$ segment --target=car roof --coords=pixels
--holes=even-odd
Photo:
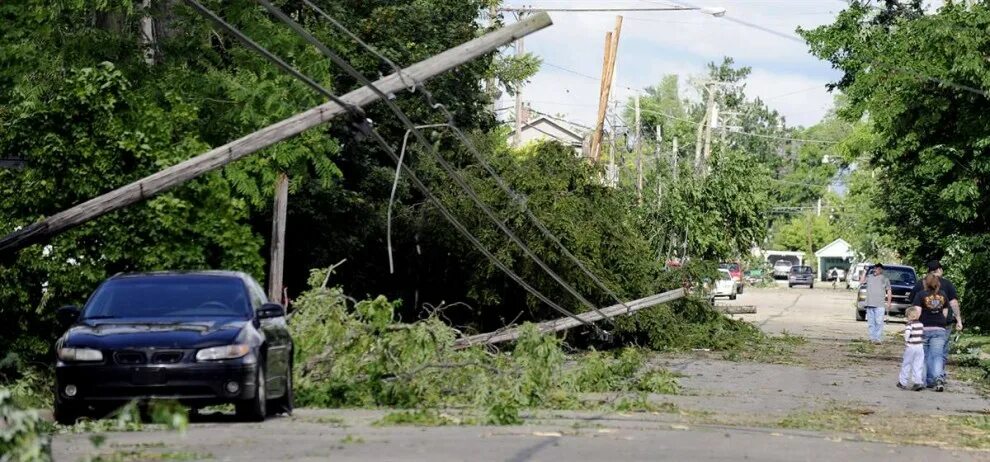
[[[236,271],[214,270],[190,270],[188,271],[159,271],[143,272],[121,273],[116,274],[109,279],[149,278],[175,276],[201,276],[227,278],[246,279],[250,277],[245,273]]]
[[[883,263],[883,268],[886,269],[890,268],[899,269],[911,270],[913,271],[916,269],[913,267],[905,265]],[[869,267],[871,268],[877,265],[873,264],[870,264]]]

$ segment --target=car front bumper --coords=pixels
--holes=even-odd
[[[909,303],[903,303],[893,302],[889,311],[888,310],[888,314],[892,315],[896,315],[903,316],[907,309],[913,305]],[[861,315],[862,314],[865,313],[866,307],[864,302],[857,302],[857,309]]]
[[[56,366],[56,398],[63,403],[94,404],[104,402],[124,402],[132,400],[155,400],[162,399],[175,400],[188,404],[208,405],[233,402],[253,398],[256,392],[257,365],[233,361],[185,363],[165,365],[129,365],[101,364],[97,365],[60,363]],[[74,396],[69,396],[65,389],[70,385],[74,385],[77,391]],[[228,390],[231,383],[237,384],[235,393]]]

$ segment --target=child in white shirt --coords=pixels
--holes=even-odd
[[[907,325],[904,332],[905,346],[901,370],[897,386],[899,388],[907,390],[919,391],[925,388],[925,371],[923,339],[923,325],[919,320],[921,312],[920,307],[912,306],[906,310]],[[909,386],[910,382],[914,384]]]

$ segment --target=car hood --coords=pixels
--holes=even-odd
[[[69,329],[62,340],[64,346],[85,347],[100,349],[156,348],[193,349],[235,343],[249,322],[242,319],[201,320],[147,319],[124,319],[116,318],[103,320],[84,320]]]

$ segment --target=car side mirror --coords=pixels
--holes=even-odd
[[[59,324],[63,326],[67,326],[75,323],[78,319],[82,311],[76,306],[65,306],[58,309],[56,313],[56,319]]]
[[[256,315],[258,319],[268,319],[282,317],[286,315],[285,309],[282,305],[275,303],[266,303],[260,307],[257,311]]]

